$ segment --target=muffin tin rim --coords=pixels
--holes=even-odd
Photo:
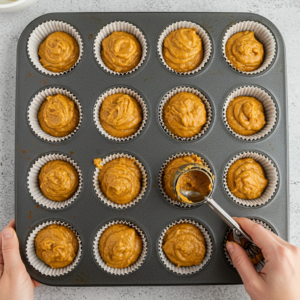
[[[222,120],[224,127],[229,134],[236,139],[242,142],[251,143],[257,143],[262,141],[270,137],[276,130],[278,124],[280,120],[279,121],[280,115],[280,111],[279,107],[278,102],[275,97],[269,90],[262,86],[258,84],[245,84],[243,85],[237,85],[231,88],[231,90],[227,93],[222,102],[222,106],[221,110]],[[262,137],[255,140],[246,140],[232,134],[227,127],[224,120],[223,114],[227,112],[224,111],[224,105],[228,97],[234,92],[239,89],[245,87],[255,87],[259,88],[268,94],[272,100],[274,104],[276,111],[276,119],[275,123],[270,132],[265,135]],[[252,97],[254,96],[250,96],[248,97]]]
[[[264,152],[259,150],[255,150],[250,149],[236,152],[227,159],[221,170],[222,170],[222,189],[226,196],[229,201],[234,204],[242,208],[247,209],[258,209],[263,208],[268,205],[275,200],[277,194],[281,184],[280,185],[281,180],[280,171],[278,167],[273,158]],[[232,199],[230,197],[226,191],[223,180],[226,179],[227,181],[227,175],[225,178],[225,170],[227,166],[232,159],[238,155],[247,152],[251,152],[256,153],[260,155],[262,155],[269,159],[276,171],[278,176],[278,179],[275,190],[270,199],[265,203],[261,205],[250,207],[237,203]]]

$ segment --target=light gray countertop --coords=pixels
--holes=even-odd
[[[19,36],[28,23],[40,15],[52,12],[69,12],[142,11],[172,11],[227,12],[250,12],[260,14],[272,21],[282,33],[286,46],[288,78],[290,168],[290,242],[300,247],[300,202],[297,198],[300,193],[300,165],[297,158],[300,151],[300,123],[299,119],[300,103],[299,75],[300,65],[299,55],[300,51],[300,38],[299,34],[300,26],[299,16],[300,12],[300,0],[254,0],[250,1],[228,0],[217,0],[213,1],[201,0],[149,0],[145,1],[139,0],[130,0],[126,1],[116,0],[90,0],[86,1],[74,0],[41,0],[27,10],[15,13],[0,13],[0,146],[0,215],[0,232],[14,216],[14,172],[15,92],[16,50]],[[241,300],[248,299],[243,286],[200,286],[156,287],[76,288],[54,287],[43,286],[35,290],[35,299],[49,300],[54,299],[134,299],[219,299]]]

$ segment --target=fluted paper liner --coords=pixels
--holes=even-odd
[[[223,37],[222,42],[222,53],[224,58],[229,65],[235,70],[240,73],[248,75],[256,75],[266,70],[271,66],[275,59],[277,52],[277,46],[275,38],[272,32],[263,24],[256,21],[243,21],[236,23],[229,27],[226,31]],[[226,44],[230,37],[239,32],[243,32],[244,31],[253,31],[257,40],[263,44],[264,50],[264,57],[262,65],[257,69],[250,72],[242,71],[233,66],[227,58],[225,50]]]
[[[52,154],[47,154],[40,157],[34,162],[30,168],[27,178],[27,182],[28,190],[34,201],[38,204],[46,208],[51,209],[61,209],[66,207],[72,204],[76,199],[80,193],[82,188],[83,182],[82,173],[78,165],[74,160],[67,156],[63,154],[57,153],[50,153]],[[39,179],[38,177],[40,173],[42,167],[47,163],[55,160],[61,160],[70,163],[76,170],[78,174],[79,180],[78,188],[73,196],[66,200],[62,201],[54,201],[49,199],[45,197],[41,191],[39,183]]]
[[[48,221],[41,224],[35,227],[30,233],[26,241],[26,256],[28,261],[32,267],[43,275],[47,276],[56,277],[68,274],[69,273],[74,270],[74,269],[78,264],[82,254],[82,243],[79,235],[75,229],[70,225],[66,223],[61,221],[56,220],[54,221]],[[78,252],[73,262],[69,265],[65,267],[57,269],[53,269],[48,265],[41,261],[36,254],[35,243],[35,239],[38,233],[39,232],[46,227],[53,224],[62,225],[72,230],[76,236],[78,241]]]
[[[207,97],[199,90],[193,87],[185,86],[180,86],[182,87],[177,87],[171,90],[164,96],[159,105],[159,120],[163,129],[168,135],[177,140],[184,141],[192,141],[198,139],[204,135],[209,128],[213,117],[212,106]],[[192,93],[199,97],[202,101],[204,103],[207,115],[207,120],[206,122],[201,129],[199,133],[191,137],[181,137],[174,134],[168,130],[164,123],[163,116],[163,110],[166,103],[174,96],[181,92],[185,92]]]
[[[223,178],[223,184],[226,192],[229,197],[236,203],[243,206],[248,207],[258,207],[266,204],[270,202],[274,197],[277,191],[279,180],[279,174],[276,166],[272,159],[263,153],[248,151],[247,152],[243,152],[236,155],[227,163],[224,171]],[[251,200],[242,199],[237,197],[232,194],[227,184],[227,174],[230,167],[234,162],[240,159],[244,159],[245,158],[253,158],[256,162],[260,164],[264,171],[266,179],[268,180],[268,184],[261,196],[258,198]]]
[[[196,73],[203,69],[206,65],[210,59],[212,55],[212,43],[211,39],[209,35],[205,29],[199,25],[193,22],[187,21],[180,21],[172,24],[165,28],[159,37],[157,45],[157,49],[158,55],[161,61],[166,68],[170,71],[177,74],[184,75],[191,75]],[[166,37],[172,32],[181,28],[195,28],[197,33],[200,37],[202,42],[203,52],[203,58],[199,65],[193,70],[186,72],[180,72],[176,71],[169,66],[165,61],[163,54],[163,44]]]
[[[94,190],[99,199],[105,204],[110,207],[117,209],[126,209],[135,205],[143,198],[147,190],[148,182],[148,177],[146,169],[144,165],[135,157],[129,154],[121,153],[116,153],[103,158],[101,164],[102,166],[111,161],[118,158],[125,158],[132,159],[136,164],[139,168],[142,176],[141,188],[140,192],[137,197],[128,203],[124,204],[119,204],[112,201],[108,199],[102,191],[101,188],[99,180],[99,175],[100,171],[101,170],[96,167],[95,168],[93,176],[93,184]]]
[[[173,222],[165,228],[162,232],[159,237],[158,244],[158,254],[161,261],[166,268],[170,271],[176,274],[183,275],[190,275],[200,271],[210,262],[213,253],[214,247],[212,238],[209,232],[205,226],[198,222],[194,220],[188,219],[181,219],[181,220]],[[202,233],[205,240],[206,253],[201,263],[198,265],[187,267],[182,266],[178,267],[171,262],[170,262],[168,258],[165,254],[163,248],[163,240],[166,233],[169,229],[175,225],[180,224],[184,224],[186,223],[192,224],[197,227]]]
[[[66,89],[57,87],[48,88],[44,89],[34,96],[32,100],[29,105],[27,113],[27,117],[29,125],[33,133],[45,141],[54,143],[64,141],[68,139],[74,135],[80,127],[82,122],[83,117],[82,108],[80,103],[77,97],[72,93]],[[65,136],[60,137],[56,137],[51,135],[47,133],[41,128],[38,118],[38,114],[41,107],[44,102],[48,96],[52,96],[59,93],[68,97],[75,103],[78,109],[79,113],[79,119],[78,124],[74,130],[69,134]]]
[[[36,69],[44,74],[55,76],[63,75],[69,72],[74,69],[81,59],[83,54],[83,42],[81,36],[77,30],[71,25],[67,23],[62,21],[51,20],[43,23],[36,27],[32,32],[29,37],[27,44],[27,52],[30,60]],[[38,53],[39,47],[46,38],[52,33],[57,31],[61,31],[67,33],[73,37],[76,41],[79,47],[79,56],[76,63],[72,66],[69,70],[61,72],[53,72],[47,69],[41,64],[40,59]]]
[[[100,133],[102,135],[106,138],[113,141],[122,142],[131,140],[137,137],[141,133],[145,126],[147,122],[148,118],[148,111],[146,103],[140,94],[134,90],[130,88],[124,87],[117,87],[119,88],[114,88],[107,90],[99,96],[95,104],[93,112],[93,119],[96,127]],[[140,126],[138,130],[133,134],[129,136],[120,138],[111,135],[105,131],[100,122],[100,112],[103,101],[109,96],[113,95],[118,93],[123,93],[128,95],[132,97],[137,101],[141,108],[142,112],[142,121]]]
[[[105,271],[110,274],[122,276],[131,274],[132,273],[141,267],[145,260],[148,252],[148,244],[146,236],[142,229],[138,226],[131,222],[126,220],[115,220],[117,221],[112,221],[104,225],[97,233],[94,239],[93,244],[93,252],[94,258],[99,266]],[[99,247],[99,242],[102,235],[106,229],[115,224],[121,224],[126,225],[133,228],[141,236],[143,246],[142,251],[137,261],[131,265],[125,268],[120,269],[116,268],[109,267],[106,263],[102,258],[100,254]]]
[[[276,125],[278,116],[277,107],[274,100],[273,96],[268,92],[262,88],[257,86],[244,86],[236,89],[232,91],[226,99],[223,108],[223,120],[226,127],[232,135],[242,140],[249,141],[256,141],[265,137],[271,134]],[[233,99],[240,96],[244,96],[253,97],[260,101],[263,104],[266,124],[260,131],[252,135],[246,136],[248,135],[242,135],[235,132],[230,126],[227,121],[227,110],[230,103]]]
[[[229,228],[228,229],[225,234],[223,242],[223,250],[225,258],[227,259],[230,265],[234,268],[235,268],[233,264],[232,260],[227,250],[226,246],[228,238],[229,235],[232,230],[233,229]],[[250,218],[250,220],[255,222],[256,223],[261,225],[266,229],[276,234],[278,234],[277,233],[273,227],[265,221],[264,221],[260,219]]]
[[[146,38],[142,31],[136,26],[128,22],[122,21],[117,21],[109,24],[105,26],[100,30],[95,39],[93,47],[95,59],[103,70],[104,70],[108,73],[115,75],[125,75],[130,74],[134,72],[141,67],[147,57],[148,47]],[[102,59],[101,55],[102,41],[111,34],[116,31],[122,31],[131,34],[136,37],[140,44],[142,52],[140,61],[136,67],[129,71],[121,73],[112,70],[106,66]]]
[[[192,152],[181,152],[173,155],[166,160],[162,166],[159,173],[158,180],[159,187],[162,194],[167,201],[168,202],[173,205],[182,208],[189,208],[196,207],[195,204],[187,203],[176,200],[174,200],[165,192],[163,180],[164,176],[164,173],[165,169],[169,162],[178,157],[184,157],[188,156],[195,155],[201,159],[203,163],[204,167],[205,165],[209,171],[215,176],[215,175],[211,166],[207,159],[205,158],[201,155],[195,152],[191,151]]]

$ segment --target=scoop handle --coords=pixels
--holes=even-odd
[[[255,245],[255,244],[249,235],[245,232],[243,230],[237,222],[220,206],[212,198],[206,197],[205,199],[205,203],[225,222],[229,227],[237,230],[242,235],[245,240]]]

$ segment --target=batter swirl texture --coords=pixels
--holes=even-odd
[[[126,225],[120,224],[115,224],[106,229],[101,236],[99,243],[99,248],[100,254],[102,258],[106,263],[109,267],[121,269],[129,266],[136,262],[140,255],[142,250],[142,240],[140,236],[136,231],[136,230]]]
[[[49,199],[55,201],[62,201],[66,200],[75,194],[79,184],[78,174],[76,170],[70,163],[64,161],[58,160],[54,160],[56,161],[51,161],[44,165],[41,170],[39,176],[39,180],[40,188],[44,196]]]
[[[171,227],[166,233],[164,237],[163,244],[163,248],[164,252],[170,261],[178,267],[184,266],[185,267],[196,265],[198,265],[202,262],[206,252],[205,240],[200,230],[195,226],[191,224],[186,223],[184,224],[177,224]]]
[[[40,44],[38,55],[39,53],[41,64],[48,70],[54,72],[63,72],[68,70],[77,62],[79,55],[79,47],[75,39],[70,35],[64,32],[58,31],[49,35],[41,45]]]

